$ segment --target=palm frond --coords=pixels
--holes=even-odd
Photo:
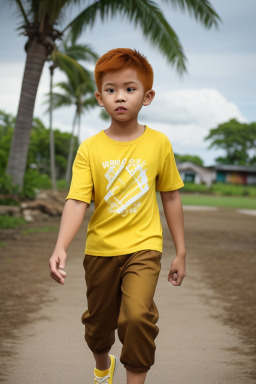
[[[177,68],[178,72],[183,73],[186,69],[185,63],[186,59],[182,47],[176,34],[165,18],[162,12],[155,2],[150,0],[126,0],[122,1],[118,0],[114,0],[96,1],[85,9],[72,21],[68,24],[64,31],[70,28],[74,39],[77,39],[85,28],[93,26],[98,15],[100,16],[103,22],[108,16],[114,17],[119,13],[122,17],[126,17],[136,25],[134,26],[140,26],[144,36],[154,44],[167,58],[169,62]]]
[[[175,9],[176,8],[178,7],[183,11],[188,10],[189,14],[194,17],[195,17],[196,20],[200,20],[206,28],[210,28],[213,26],[218,27],[218,24],[221,20],[220,16],[217,13],[214,9],[211,4],[208,0],[161,0],[167,3],[171,3]]]
[[[46,0],[39,2],[41,3],[45,3],[44,7],[48,7],[46,8],[50,10],[48,14],[50,25],[59,25],[65,19],[66,11],[67,7],[70,7],[71,4],[74,3],[74,0]]]
[[[53,92],[52,95],[52,105],[54,109],[56,109],[65,106],[69,106],[74,105],[74,98],[72,97],[68,97],[70,96],[66,94],[62,94]]]
[[[97,53],[90,47],[90,45],[74,43],[70,44],[70,45],[65,41],[63,45],[63,47],[62,52],[76,60],[82,60],[95,63],[95,62],[99,57]]]
[[[18,8],[20,11],[22,15],[25,22],[25,25],[28,26],[29,26],[30,22],[29,24],[28,16],[27,15],[24,7],[21,0],[15,0],[16,3]]]
[[[66,55],[65,55],[58,51],[55,52],[56,56],[55,59],[59,66],[62,71],[64,71],[68,79],[68,83],[70,88],[74,94],[75,90],[80,94],[84,92],[85,88],[87,92],[94,93],[95,91],[95,84],[92,72],[88,70],[77,62],[72,58]]]
[[[80,13],[62,30],[62,34],[69,30],[70,32],[69,36],[68,36],[71,40],[72,42],[76,41],[84,29],[88,26],[92,27],[94,25],[98,11],[100,3],[100,1],[96,0],[96,2],[86,8]]]
[[[87,83],[77,82],[73,78],[73,82],[67,81],[60,82],[54,86],[57,87],[63,92],[52,92],[52,108],[58,108],[64,106],[76,105],[77,110],[80,114],[87,110],[88,110],[94,107],[98,104],[94,95],[95,87],[94,85],[92,89],[92,86],[90,82]],[[47,102],[49,103],[50,99],[49,96]]]
[[[138,0],[140,1],[132,0],[133,6],[129,3],[130,18],[134,19],[135,26],[139,25],[142,29],[144,36],[153,43],[154,46],[158,47],[161,52],[166,56],[168,60],[177,70],[181,74],[186,71],[186,58],[181,44],[178,37],[173,29],[166,20],[162,12],[154,2],[149,0]],[[133,13],[133,7],[136,8],[136,12]]]
[[[36,130],[37,132],[42,131],[44,131],[46,128],[44,124],[41,119],[37,118],[33,118],[33,125],[32,123],[33,130]]]
[[[51,59],[53,60],[54,64],[55,65],[59,67],[64,70],[66,68],[62,68],[63,66],[65,67],[66,65],[77,68],[77,69],[81,67],[81,65],[74,59],[68,55],[60,51],[56,48],[52,53]]]
[[[22,29],[24,29],[23,30],[30,25],[29,18],[29,8],[30,7],[26,6],[26,1],[18,0],[2,0],[1,5],[0,3],[0,8],[1,10],[1,6],[9,6],[12,10],[13,8],[14,13],[17,18],[21,19],[22,25],[17,28]],[[25,24],[22,24],[24,23],[25,21]]]
[[[52,59],[53,61],[55,66],[57,66],[69,76],[70,71],[76,71],[78,72],[80,76],[82,81],[88,81],[88,79],[91,79],[91,73],[84,67],[74,58],[66,52],[64,53],[56,49],[52,52]]]
[[[89,110],[89,109],[93,108],[98,105],[98,103],[95,97],[96,96],[91,96],[83,100],[82,105],[85,110]]]
[[[41,1],[37,0],[30,0],[26,2],[30,4],[30,16],[33,20],[36,25],[42,24],[48,27],[56,27],[65,15],[65,11],[67,6],[71,4],[71,0],[45,0]]]
[[[73,88],[73,84],[72,84],[69,82],[63,82],[65,81],[57,83],[54,87],[58,87],[61,88],[64,92],[65,90],[66,95],[71,95],[73,96],[75,92],[75,89]]]
[[[110,115],[108,115],[104,109],[101,109],[100,114],[99,114],[101,119],[105,121],[110,121],[111,117],[110,119]]]

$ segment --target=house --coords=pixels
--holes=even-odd
[[[206,184],[207,186],[211,186],[213,182],[217,182],[230,184],[251,185],[256,185],[256,167],[252,167],[235,165],[221,165],[206,167],[202,167],[191,162],[184,162],[182,163],[178,163],[177,166],[180,173],[181,177],[184,182],[191,182],[197,184]]]
[[[195,164],[191,162],[183,162],[177,164],[177,167],[180,173],[181,177],[184,182],[191,182],[197,184],[206,184],[207,186],[211,186],[212,184],[216,179],[216,171],[213,169],[208,169],[207,167],[203,167]]]
[[[235,165],[219,165],[212,168],[214,168],[216,172],[216,182],[220,182],[224,183],[233,184],[252,185],[256,185],[256,167],[252,167]]]

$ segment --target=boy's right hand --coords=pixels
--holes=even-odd
[[[50,259],[49,262],[50,275],[54,280],[63,285],[65,281],[66,273],[63,269],[65,268],[65,263],[67,256],[65,250],[55,250]]]

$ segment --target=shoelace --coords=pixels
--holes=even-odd
[[[95,380],[95,384],[108,384],[108,380],[110,377],[110,375],[109,375],[102,377],[97,377],[96,375],[94,376]]]

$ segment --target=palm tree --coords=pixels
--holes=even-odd
[[[99,15],[103,21],[109,17],[118,15],[125,16],[136,25],[140,26],[144,35],[165,55],[170,63],[175,66],[180,73],[184,72],[186,68],[186,59],[182,47],[176,34],[165,18],[156,1],[150,0],[93,0],[89,2],[85,0],[7,0],[14,7],[22,20],[21,28],[28,39],[25,47],[27,54],[26,62],[15,128],[8,162],[7,171],[15,184],[22,186],[25,168],[35,101],[39,82],[44,65],[49,56],[55,47],[55,41],[62,38],[64,34],[71,34],[75,40],[87,26],[91,28]],[[179,6],[182,11],[187,10],[207,28],[218,25],[219,17],[210,4],[209,0],[161,0],[174,6]],[[67,10],[76,4],[85,4],[81,12],[61,30],[59,26]]]
[[[97,106],[98,104],[94,95],[95,91],[95,86],[92,73],[83,68],[83,74],[81,74],[81,69],[76,69],[72,68],[66,72],[68,77],[68,81],[58,83],[57,85],[62,91],[62,93],[52,92],[52,105],[54,109],[59,108],[65,106],[70,106],[75,105],[75,112],[74,117],[68,158],[65,178],[68,185],[70,180],[71,172],[72,161],[74,149],[75,131],[77,125],[77,132],[78,142],[80,141],[81,117],[83,113]]]
[[[52,104],[53,80],[54,72],[57,67],[66,73],[71,67],[80,71],[83,78],[83,69],[77,61],[77,60],[90,61],[94,62],[97,60],[98,56],[88,45],[76,44],[73,40],[69,45],[67,39],[57,47],[55,47],[50,56],[51,64],[49,68],[50,72],[50,81],[49,104],[49,119],[50,141],[50,164],[51,174],[52,188],[55,193],[56,191],[56,179],[55,156],[54,133],[52,126],[53,105]],[[86,76],[84,80],[87,80]]]

